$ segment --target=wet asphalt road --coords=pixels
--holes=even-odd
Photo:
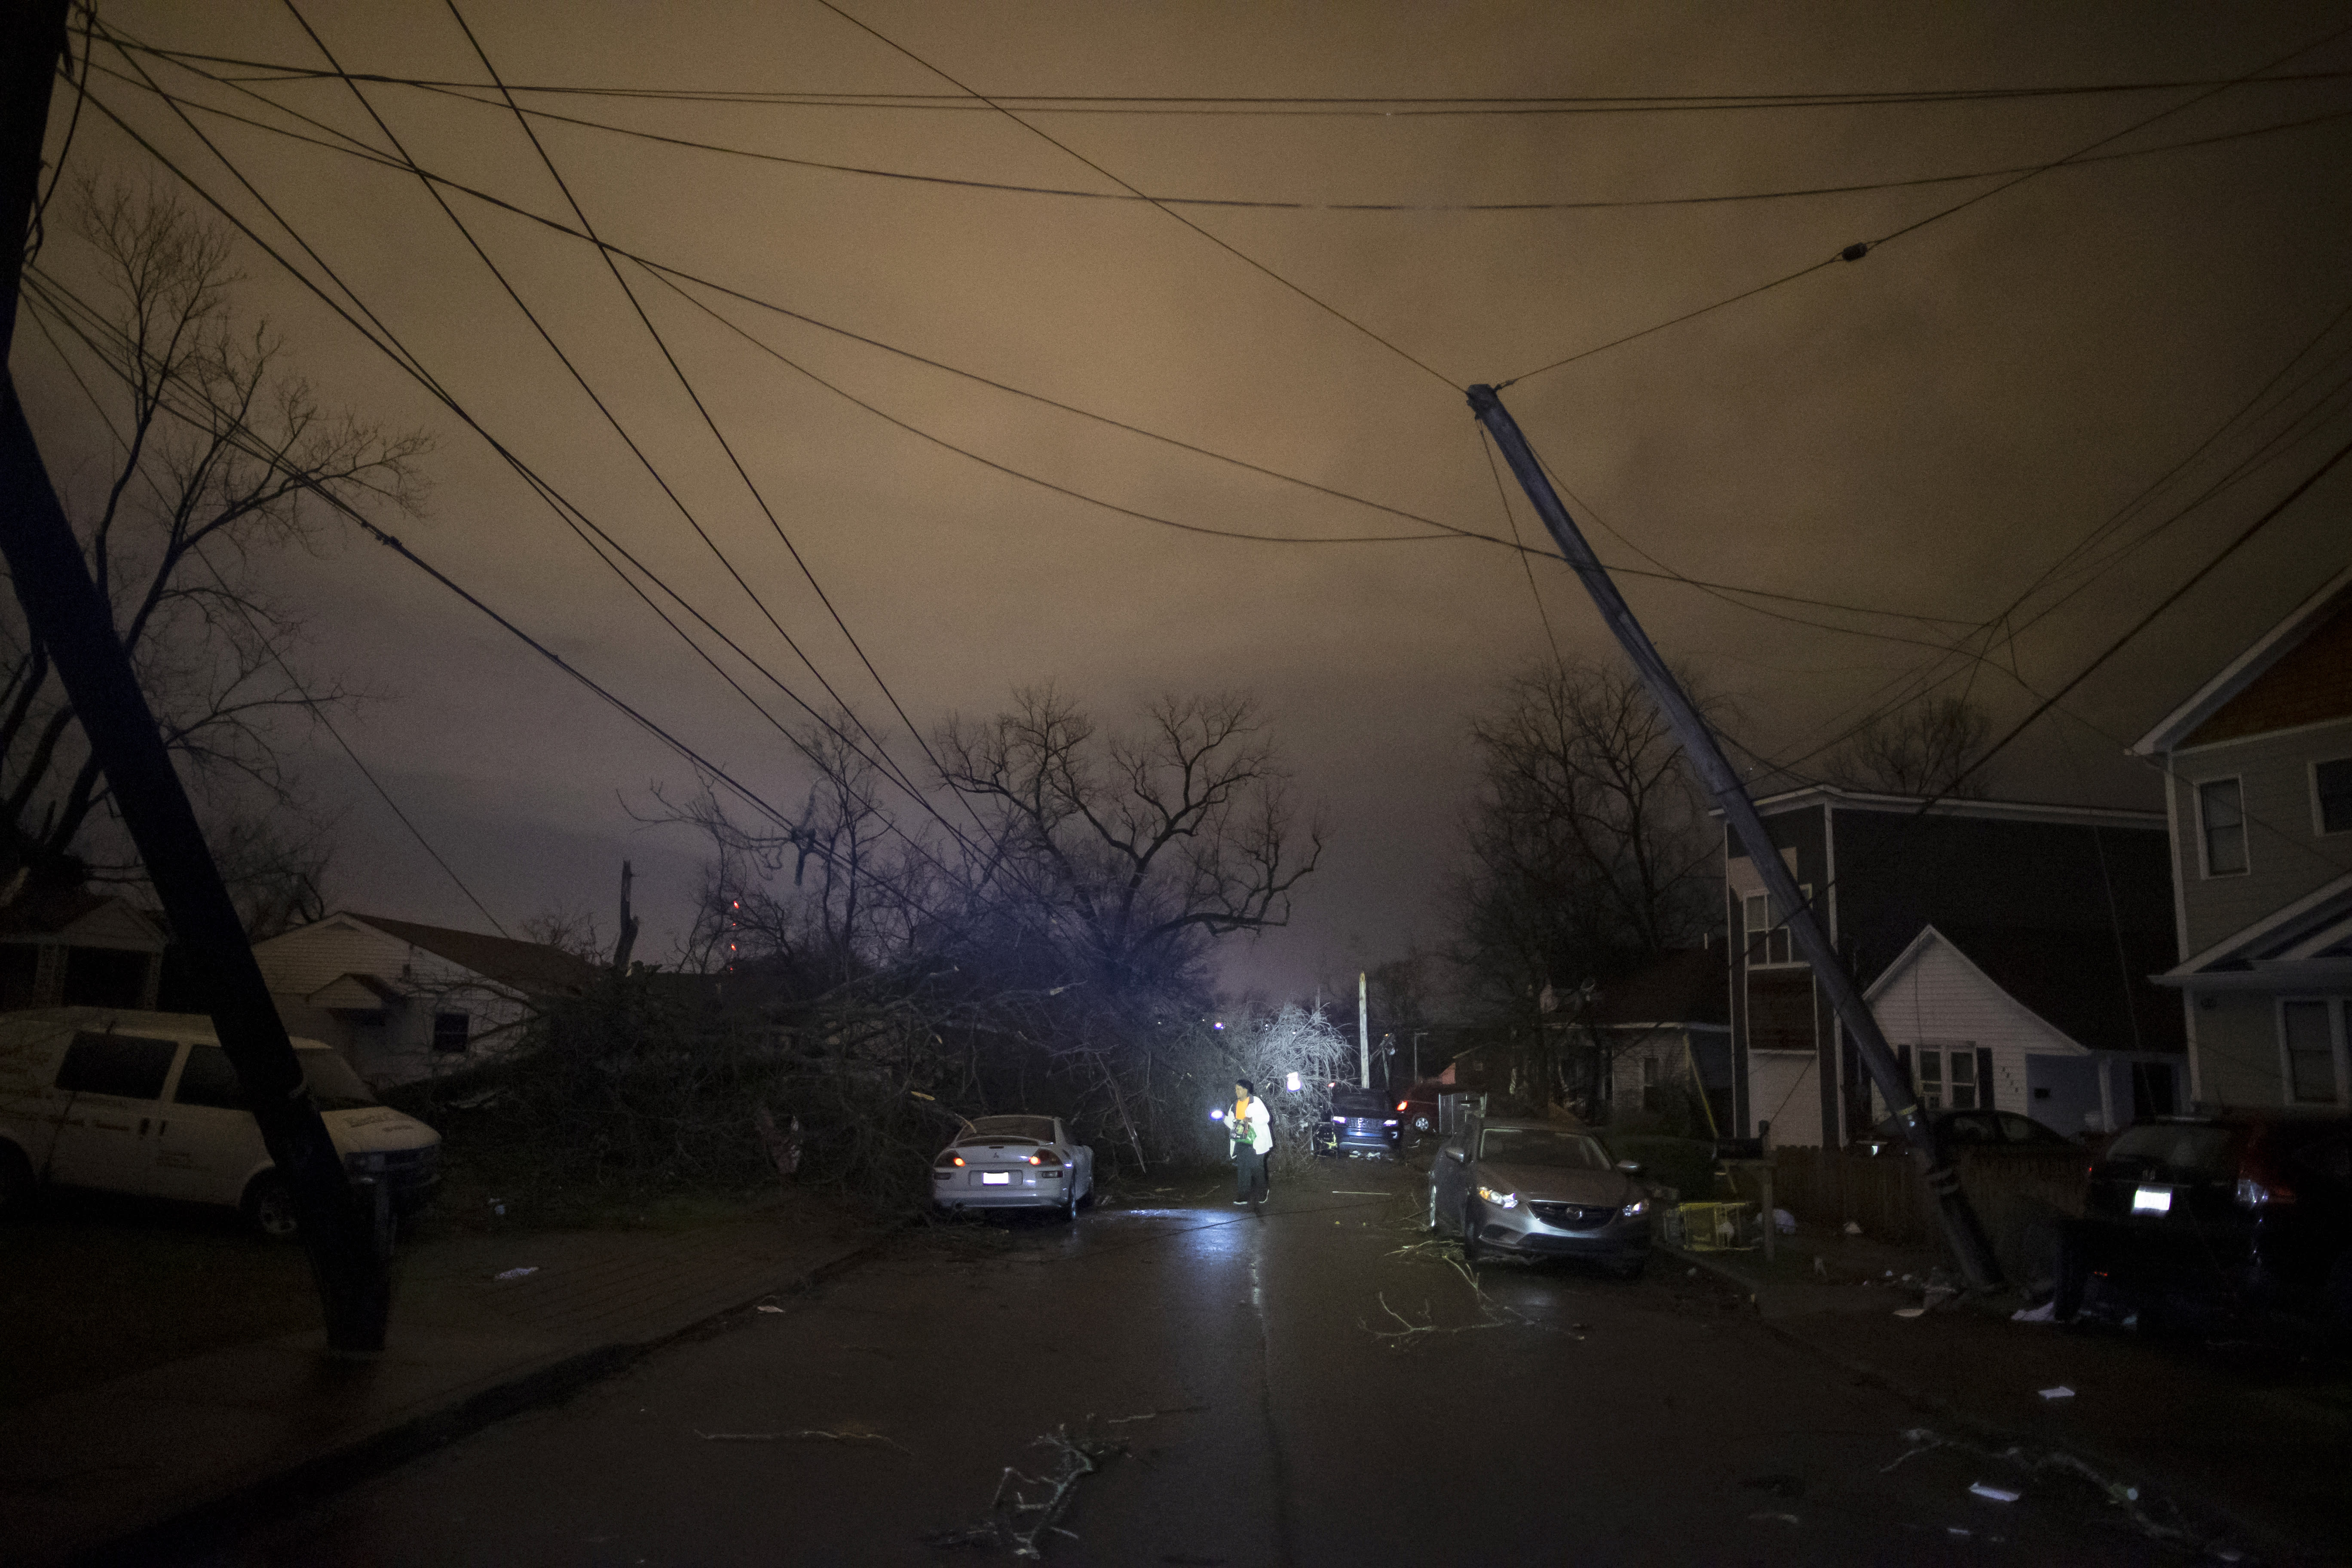
[[[1955,1447],[1912,1453],[1900,1434],[1933,1420],[1773,1337],[1711,1282],[1659,1263],[1636,1284],[1557,1265],[1486,1267],[1482,1301],[1440,1246],[1423,1246],[1419,1173],[1349,1162],[1286,1184],[1261,1215],[1198,1183],[1181,1192],[1129,1191],[1072,1226],[968,1225],[921,1232],[779,1313],[750,1312],[548,1410],[503,1423],[203,1559],[225,1565],[982,1563],[1009,1555],[926,1545],[927,1535],[980,1521],[1008,1464],[1036,1475],[1053,1462],[1032,1440],[1064,1423],[1083,1424],[1128,1446],[1082,1481],[1047,1561],[1069,1564],[2118,1563],[2175,1561],[2087,1498],[2032,1482],[2015,1504],[1971,1497],[1971,1481],[2020,1486],[2017,1472]],[[840,1436],[711,1442],[701,1434],[836,1433]]]

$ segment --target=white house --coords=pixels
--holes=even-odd
[[[254,953],[289,1032],[326,1040],[338,1047],[363,1076],[379,1087],[412,1081],[473,1064],[514,1046],[539,1004],[583,994],[596,977],[596,965],[553,946],[368,915],[340,911],[312,924],[256,944]]]
[[[2198,1102],[2220,1105],[2352,1106],[2352,568],[2342,570],[2165,718],[2133,747],[2137,754],[2160,760],[2166,777],[2173,848],[2179,961],[2158,978],[2181,994]]]
[[[1956,940],[1931,924],[1869,985],[1864,999],[1930,1109],[2019,1111],[2066,1135],[2114,1131],[2142,1117],[2172,1112],[2186,1101],[2177,1009],[2140,974],[2126,974],[2114,944],[2100,953],[2098,938],[2044,931],[1973,931]],[[2103,970],[2117,978],[2109,985],[2084,983]],[[1888,1114],[1885,1099],[1873,1093],[1874,1113]]]
[[[156,1007],[169,932],[162,918],[122,897],[61,888],[24,896],[0,910],[0,1009],[75,1005],[151,1008]]]

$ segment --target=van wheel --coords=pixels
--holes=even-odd
[[[37,1192],[37,1183],[30,1163],[21,1150],[12,1143],[0,1143],[0,1215],[14,1217],[30,1210]]]
[[[276,1172],[269,1172],[258,1177],[250,1184],[242,1208],[250,1223],[266,1237],[278,1241],[293,1240],[299,1233],[299,1215],[287,1184]]]

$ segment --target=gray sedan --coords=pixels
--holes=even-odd
[[[1647,1260],[1652,1237],[1652,1198],[1636,1163],[1612,1162],[1606,1149],[1590,1134],[1540,1121],[1477,1120],[1442,1147],[1431,1172],[1427,1220],[1433,1231],[1454,1231],[1462,1237],[1465,1256],[1474,1263],[1489,1253],[1576,1258],[1604,1264],[1622,1278],[1638,1278]]]

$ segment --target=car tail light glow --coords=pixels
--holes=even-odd
[[[1042,1152],[1030,1155],[1027,1162],[1031,1166],[1042,1166],[1048,1163]]]
[[[1408,1102],[1402,1101],[1399,1101],[1395,1108],[1400,1112],[1405,1111]]]

